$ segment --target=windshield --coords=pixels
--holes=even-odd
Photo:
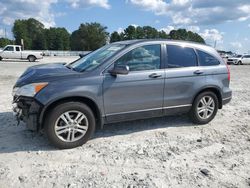
[[[121,44],[109,44],[111,45],[107,45],[89,54],[78,60],[74,62],[69,65],[72,69],[79,72],[86,71],[90,71],[92,70],[103,63],[103,62],[117,52],[124,48],[127,45]]]

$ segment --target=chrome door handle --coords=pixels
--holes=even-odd
[[[158,78],[163,76],[161,74],[153,73],[148,76],[151,78]]]
[[[204,72],[200,70],[196,70],[195,72],[194,70],[194,74],[195,74],[199,75],[204,73]]]

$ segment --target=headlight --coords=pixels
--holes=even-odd
[[[15,96],[15,95],[18,96],[24,96],[31,97],[35,96],[38,92],[46,86],[49,84],[46,82],[42,82],[44,83],[34,83],[22,86],[23,87],[17,87],[13,89],[12,95]]]

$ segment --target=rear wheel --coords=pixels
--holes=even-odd
[[[28,56],[29,63],[30,62],[34,62],[36,59],[36,57],[32,55]]]
[[[2,57],[0,55],[0,61],[2,61]]]
[[[87,142],[95,131],[95,118],[90,108],[86,105],[82,103],[78,102],[67,102],[57,106],[50,112],[45,125],[45,131],[50,142],[56,147],[62,149],[67,149],[77,147],[82,145]]]
[[[204,92],[198,95],[195,99],[193,103],[192,108],[190,112],[190,116],[193,122],[199,124],[205,124],[211,121],[215,116],[218,110],[218,99],[215,93],[211,92],[207,91],[209,92]]]

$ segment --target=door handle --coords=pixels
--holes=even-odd
[[[204,73],[204,72],[200,70],[196,70],[195,72],[194,70],[194,74],[199,75]]]
[[[151,78],[155,78],[162,77],[162,75],[161,74],[153,73],[148,76]]]

